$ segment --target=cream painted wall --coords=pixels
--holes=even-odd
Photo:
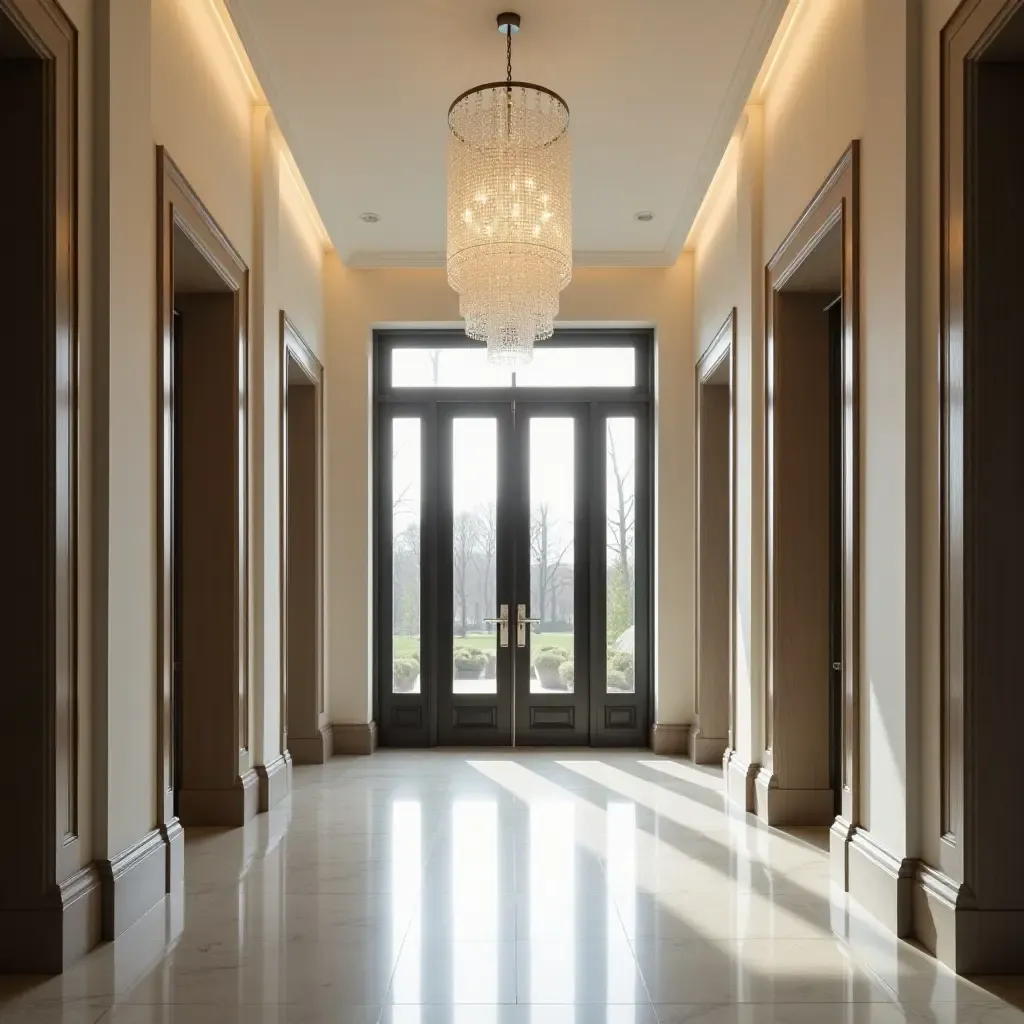
[[[93,583],[95,828],[94,855],[107,859],[138,840],[156,825],[156,576],[155,258],[156,192],[150,104],[150,6],[148,0],[127,4],[114,0],[97,0],[96,41],[94,247],[94,351],[93,504],[94,578]]]
[[[91,457],[82,472],[83,516],[82,590],[88,610],[81,653],[92,673],[91,700],[83,700],[82,754],[92,769],[92,855],[107,859],[145,836],[156,825],[156,357],[155,144],[164,144],[250,269],[254,377],[250,397],[253,456],[251,468],[252,496],[253,647],[250,678],[253,688],[254,760],[277,755],[279,664],[278,454],[279,312],[283,304],[319,352],[323,345],[323,304],[315,229],[306,210],[284,198],[277,182],[281,139],[272,125],[255,146],[259,98],[208,0],[95,0],[95,27],[89,24],[90,0],[69,0],[80,30],[83,111],[82,298],[83,377],[82,442]],[[272,666],[264,688],[263,666]]]
[[[706,210],[699,236],[706,241],[694,252],[695,348],[698,357],[714,339],[736,302],[735,287],[739,263],[737,209],[737,166],[735,149],[739,147],[734,143],[735,148],[729,157],[706,200]]]
[[[372,328],[405,324],[436,326],[458,324],[458,303],[441,270],[357,270],[346,267],[332,254],[325,268],[328,402],[327,543],[329,714],[334,723],[364,723],[371,719],[371,500],[372,462],[370,370]],[[693,422],[692,260],[685,255],[675,267],[662,269],[579,269],[561,299],[561,324],[652,325],[656,330],[657,387],[656,392],[657,481],[656,490],[656,712],[659,723],[688,723],[693,711]]]
[[[865,73],[864,30],[864,0],[804,0],[796,16],[789,40],[769,79],[763,99],[765,126],[763,263],[767,263],[850,143],[864,134]]]
[[[253,219],[254,203],[251,107],[256,98],[247,85],[209,3],[195,0],[145,0],[152,5],[152,133],[155,143],[164,145],[245,262],[251,266],[253,257]]]
[[[755,347],[763,344],[763,323],[753,309],[761,300],[764,267],[853,138],[862,138],[861,455],[861,648],[862,806],[859,824],[870,827],[877,840],[899,856],[916,854],[919,838],[912,794],[920,789],[919,726],[915,712],[920,677],[917,644],[918,568],[914,537],[920,512],[917,452],[920,445],[918,307],[915,293],[918,220],[914,203],[918,123],[915,104],[918,27],[907,22],[906,0],[803,0],[778,61],[762,77],[760,95],[764,121],[762,238],[752,275],[745,257],[758,224],[747,217],[743,206],[752,202],[748,183],[728,184],[735,172],[724,167],[708,205],[713,211],[723,195],[735,195],[733,209],[702,215],[693,242],[697,271],[698,350],[709,342],[718,317],[734,302],[739,308],[740,364],[738,419],[741,507],[749,473],[757,473],[761,449],[746,417],[760,418],[758,385],[748,392],[743,370],[744,330],[753,325]],[[738,554],[739,620],[742,644],[745,614],[759,613],[743,594],[747,577],[756,592],[759,575],[758,555],[741,535]],[[758,528],[755,502],[738,510],[741,527]],[[755,714],[762,666],[750,665]],[[764,658],[758,642],[746,648],[753,658]],[[755,479],[748,488],[755,500],[761,485]]]

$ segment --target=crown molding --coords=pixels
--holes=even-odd
[[[344,261],[347,266],[354,269],[419,268],[444,268],[446,260],[444,252],[404,251],[374,251],[358,250],[350,254]],[[665,251],[632,251],[596,250],[575,252],[573,258],[575,267],[636,268],[670,267],[675,263],[675,258]]]
[[[673,263],[683,249],[694,223],[743,112],[787,7],[788,0],[763,0],[761,11],[751,31],[698,163],[666,246],[666,251],[671,257],[668,263]]]

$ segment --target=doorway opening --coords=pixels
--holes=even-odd
[[[78,347],[77,46],[75,29],[54,0],[0,0],[0,130],[4,151],[0,164],[0,299],[4,312],[5,365],[0,393],[0,467],[5,485],[5,521],[10,532],[5,557],[2,633],[5,664],[0,694],[0,738],[10,767],[0,798],[10,822],[0,854],[0,971],[58,973],[100,939],[101,881],[88,844],[80,836],[78,698]]]
[[[735,315],[733,311],[697,364],[697,604],[696,713],[691,738],[691,757],[696,764],[721,763],[731,745],[734,623],[733,550],[734,508],[734,393],[735,370],[734,355]]]
[[[856,669],[856,460],[857,188],[858,148],[854,143],[768,266],[766,379],[767,531],[767,680],[765,758],[754,789],[758,814],[773,825],[834,824],[835,840],[845,846],[856,823]]]
[[[650,420],[652,341],[649,331],[562,331],[536,347],[533,363],[514,371],[488,364],[484,348],[453,332],[383,332],[375,340],[376,436],[375,615],[377,716],[382,742],[389,745],[643,745],[649,728],[651,651],[651,467]]]
[[[1019,177],[1024,144],[1014,129],[1024,95],[1024,4],[1017,0],[988,0],[960,6],[943,30],[942,237],[942,679],[940,695],[940,821],[926,842],[937,871],[921,871],[913,914],[918,937],[956,970],[967,973],[1016,973],[1024,969],[1024,949],[1019,941],[1006,941],[1024,930],[1024,885],[1020,870],[1020,818],[1024,805],[1019,786],[1008,784],[1024,705],[1019,666],[1020,581],[1024,568],[1019,509],[1024,491],[1024,406],[1019,399],[1024,357],[1020,342],[1019,292],[1024,253],[1024,206]],[[933,877],[953,896],[939,899]]]
[[[249,752],[247,568],[247,417],[246,413],[247,339],[247,270],[165,152],[159,150],[161,212],[158,255],[160,314],[164,330],[160,363],[162,395],[160,497],[161,525],[161,660],[164,676],[160,771],[164,799],[164,827],[173,840],[178,824],[241,825],[257,812],[258,787]]]
[[[281,749],[285,758],[300,764],[323,764],[331,754],[331,737],[325,709],[323,665],[322,385],[323,368],[288,317],[281,313],[282,390],[281,397],[282,550],[282,720]]]

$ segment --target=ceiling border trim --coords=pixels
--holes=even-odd
[[[442,252],[416,251],[378,251],[358,250],[349,254],[343,261],[350,269],[411,269],[442,268],[446,265],[446,255]],[[573,267],[638,268],[652,268],[673,266],[677,258],[663,250],[613,251],[594,250],[573,253]]]

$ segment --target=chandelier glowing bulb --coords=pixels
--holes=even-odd
[[[512,80],[511,40],[521,24],[517,13],[498,15],[498,30],[507,37],[507,80],[480,85],[459,95],[448,110],[447,267],[449,285],[460,295],[460,310],[468,337],[487,342],[489,360],[502,364],[527,364],[532,358],[534,342],[552,336],[561,291],[571,280],[572,262],[569,113],[565,100],[547,88]]]

